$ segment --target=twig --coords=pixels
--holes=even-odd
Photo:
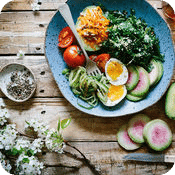
[[[28,137],[32,139],[36,139],[34,137],[21,132],[18,130],[18,134],[22,136]]]
[[[44,164],[44,167],[47,167],[45,168],[50,167],[58,167],[71,168],[77,170],[81,169],[79,168],[81,167],[73,166],[66,166],[59,164],[58,165],[56,164],[54,165]]]
[[[86,164],[91,170],[95,175],[100,175],[100,174],[96,169],[94,165],[92,164],[91,163],[86,157],[79,149],[74,146],[70,145],[69,143],[65,141],[66,145],[74,149],[78,152],[79,152],[81,156],[82,156],[84,161]],[[73,156],[78,157],[76,155]]]

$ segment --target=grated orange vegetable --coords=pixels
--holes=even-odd
[[[98,45],[102,43],[103,41],[107,39],[108,36],[107,29],[108,26],[110,21],[105,17],[104,18],[103,13],[100,7],[98,6],[95,8],[91,9],[87,9],[84,15],[80,15],[79,19],[78,17],[79,22],[79,26],[77,29],[77,31],[81,37],[83,37],[86,44],[90,45],[91,48],[94,48],[94,45]]]

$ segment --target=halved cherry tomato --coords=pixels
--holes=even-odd
[[[110,58],[110,54],[104,54],[106,53],[98,55],[96,59],[97,65],[102,72],[105,72],[105,66],[107,62]]]
[[[67,64],[69,66],[73,68],[74,68],[78,66],[83,66],[85,62],[85,60],[86,60],[84,55],[81,49],[76,45],[73,45],[69,46],[65,51],[63,55],[64,59],[64,60]]]
[[[71,27],[66,26],[68,27],[63,28],[60,33],[58,37],[58,43],[59,41],[58,46],[62,48],[67,48],[68,47],[74,42],[75,38],[75,37],[73,33],[70,28]]]

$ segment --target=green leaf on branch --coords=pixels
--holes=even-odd
[[[60,131],[61,123],[60,119],[59,117],[58,124],[58,128],[57,126],[58,133]]]
[[[61,121],[61,128],[64,129],[70,124],[71,120],[71,118],[67,118],[69,119],[65,119]]]
[[[32,156],[36,155],[35,154],[34,151],[30,149],[29,151],[28,149],[27,155]]]
[[[27,158],[23,158],[22,162],[25,163],[29,163],[31,161]]]

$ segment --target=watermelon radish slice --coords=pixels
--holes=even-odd
[[[160,81],[163,75],[164,70],[162,62],[158,61],[156,61],[158,66],[159,72],[157,80],[155,83],[156,84]]]
[[[169,127],[165,121],[159,119],[155,119],[146,124],[143,130],[143,135],[145,140],[149,146],[151,148],[156,151],[162,151],[167,148],[169,147],[172,142],[172,133]]]
[[[150,63],[153,68],[152,68],[151,72],[149,72],[150,86],[156,85],[154,84],[157,82],[159,75],[159,66],[157,62],[153,59],[152,59]]]
[[[172,83],[168,90],[166,97],[165,104],[165,112],[168,117],[175,120],[175,82],[173,83]]]
[[[135,116],[129,121],[128,126],[128,134],[129,136],[134,142],[139,143],[144,143],[143,133],[143,129],[146,124],[150,121],[150,118],[144,114],[139,114]]]
[[[135,88],[139,81],[139,73],[136,66],[132,65],[131,65],[127,67],[129,75],[128,79],[126,83],[126,87],[128,91],[129,91]]]
[[[143,67],[137,66],[139,74],[139,81],[135,88],[132,90],[130,92],[131,95],[138,96],[138,97],[143,96],[149,91],[150,83],[149,77],[148,73]]]
[[[135,102],[139,101],[145,98],[145,96],[139,96],[141,97],[134,96],[130,94],[127,94],[126,97],[128,100]]]
[[[137,143],[136,143],[131,140],[128,134],[127,130],[127,126],[126,124],[122,126],[117,134],[117,137],[119,145],[123,147],[124,149],[129,150],[133,150],[137,149],[142,145]]]

